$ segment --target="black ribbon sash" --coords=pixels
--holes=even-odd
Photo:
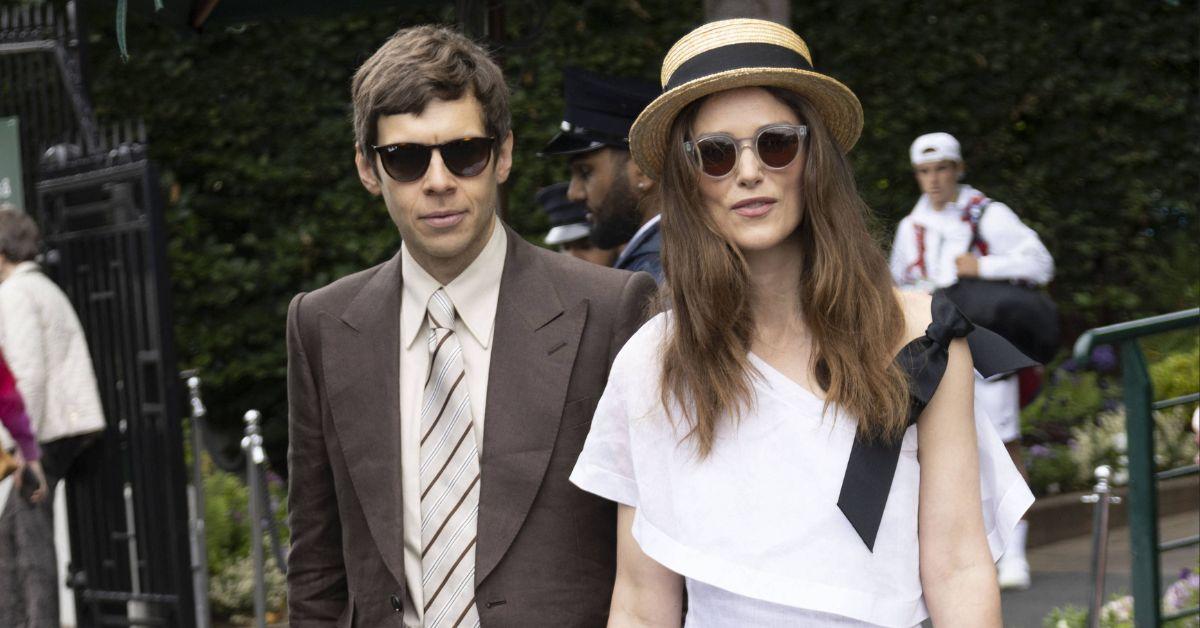
[[[810,62],[798,52],[775,44],[759,43],[738,43],[712,49],[696,55],[681,64],[672,74],[666,85],[663,86],[663,93],[690,81],[724,71],[746,68],[779,68],[809,70],[814,69]]]
[[[1023,354],[1004,338],[985,328],[976,326],[941,292],[935,292],[932,303],[932,321],[923,337],[915,339],[901,350],[895,359],[910,377],[910,392],[909,425],[914,424],[934,395],[946,370],[950,343],[956,338],[966,337],[976,369],[984,378],[1039,364]],[[837,505],[872,552],[898,462],[901,442],[866,441],[856,437],[852,448]]]

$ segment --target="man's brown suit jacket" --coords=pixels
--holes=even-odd
[[[602,268],[530,245],[510,229],[495,321],[481,458],[481,485],[476,562],[476,601],[483,627],[602,626],[606,623],[615,572],[615,505],[573,486],[567,479],[579,454],[614,357],[643,320],[655,285],[649,275]],[[402,605],[408,603],[403,568],[399,392],[400,256],[292,300],[287,323],[291,548],[288,560],[288,600],[291,626],[402,626]]]

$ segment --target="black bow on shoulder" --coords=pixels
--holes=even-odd
[[[909,424],[914,424],[936,392],[947,367],[949,346],[955,338],[966,337],[976,369],[985,377],[1011,372],[1038,364],[997,334],[970,322],[947,297],[938,292],[932,296],[932,320],[924,336],[913,340],[904,347],[895,359],[910,377],[910,393]],[[901,442],[868,441],[855,437],[838,502],[839,507],[872,552],[898,462]]]

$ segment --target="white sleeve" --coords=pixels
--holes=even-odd
[[[989,253],[979,258],[979,272],[981,277],[987,279],[1010,279],[1027,281],[1040,285],[1048,284],[1054,277],[1054,261],[1035,231],[1021,222],[1014,212],[1004,203],[993,202],[986,209],[980,222],[980,235],[987,244]]]
[[[0,347],[9,365],[36,434],[45,419],[46,401],[46,363],[45,341],[40,319],[33,298],[19,287],[14,285],[0,294]]]
[[[639,492],[636,483],[631,449],[629,415],[625,399],[627,383],[632,379],[625,376],[625,364],[620,353],[613,365],[609,381],[595,411],[591,426],[582,451],[570,476],[570,480],[581,489],[618,503],[633,507],[639,506]]]
[[[912,222],[909,217],[904,217],[897,227],[890,254],[889,265],[894,282],[898,285],[904,285],[906,281],[906,269],[915,258],[916,254],[912,249],[912,244],[914,239],[912,226]]]
[[[1033,494],[1015,466],[982,403],[977,397],[974,405],[975,425],[979,458],[981,489],[981,500],[986,538],[994,561],[998,560],[1013,540],[1013,533],[1024,514],[1034,502]]]

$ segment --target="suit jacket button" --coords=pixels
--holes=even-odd
[[[403,613],[403,606],[400,599],[397,595],[393,594],[390,597],[390,601],[395,613]]]

